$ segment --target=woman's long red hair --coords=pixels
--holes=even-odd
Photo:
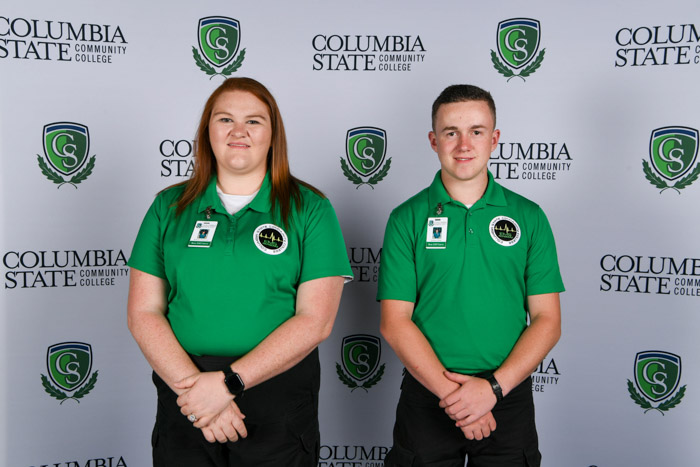
[[[321,192],[312,186],[292,176],[289,168],[286,135],[281,114],[274,98],[266,87],[254,79],[242,77],[227,78],[209,97],[204,107],[195,140],[194,149],[194,164],[193,173],[190,179],[181,183],[186,186],[177,204],[177,216],[199,196],[205,191],[212,177],[216,172],[216,162],[209,138],[209,123],[215,102],[222,93],[232,91],[250,92],[268,107],[271,121],[272,136],[270,149],[267,156],[267,168],[270,174],[271,189],[270,198],[273,211],[278,206],[283,224],[287,227],[292,205],[299,209],[302,201],[299,185],[305,186],[322,196]]]

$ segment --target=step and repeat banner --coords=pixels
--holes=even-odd
[[[577,3],[504,1],[495,6],[470,1],[240,2],[62,2],[13,0],[0,6],[0,189],[2,281],[0,465],[15,467],[138,467],[150,465],[150,436],[156,408],[149,367],[125,326],[131,248],[143,215],[158,191],[191,175],[194,132],[206,98],[228,76],[250,76],[266,84],[278,100],[287,127],[292,173],[323,190],[336,208],[356,280],[346,285],[333,335],[321,345],[321,466],[379,467],[389,447],[403,366],[379,334],[379,306],[375,298],[384,227],[391,209],[429,184],[440,164],[428,144],[431,103],[446,85],[470,82],[493,92],[502,138],[488,166],[499,183],[538,202],[548,215],[555,234],[564,281],[562,339],[532,375],[542,454],[545,467],[693,467],[700,464],[696,443],[700,408],[700,246],[700,166],[699,153],[700,4],[693,0],[664,3],[641,1]],[[358,137],[370,150],[358,151]]]

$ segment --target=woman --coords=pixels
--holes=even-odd
[[[261,83],[248,78],[230,78],[214,91],[204,107],[195,142],[195,164],[192,179],[162,191],[147,212],[129,260],[131,275],[128,308],[128,327],[154,371],[153,377],[158,393],[158,410],[152,439],[154,466],[317,466],[320,445],[317,412],[320,369],[317,345],[330,334],[340,301],[343,282],[353,277],[338,222],[331,204],[318,190],[290,175],[283,120],[273,97]]]

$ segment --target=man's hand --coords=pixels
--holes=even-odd
[[[235,401],[231,401],[227,407],[219,414],[215,416],[209,425],[202,428],[203,435],[209,443],[220,442],[218,443],[235,442],[242,438],[247,437],[247,430],[243,421],[246,417],[241,412]]]
[[[457,426],[461,427],[465,427],[475,422],[491,411],[496,404],[497,400],[489,382],[485,379],[451,372],[445,370],[444,375],[448,379],[461,385],[460,387],[445,397],[440,401],[439,406],[444,409],[448,416],[457,422]]]
[[[474,422],[468,425],[460,427],[466,438],[470,440],[481,440],[490,436],[491,432],[495,431],[497,426],[495,419],[492,414],[492,412],[488,412],[487,414]]]
[[[177,402],[181,409],[181,413],[188,418],[191,414],[197,417],[193,425],[197,428],[201,428],[208,425],[213,419],[217,415],[223,411],[233,399],[224,382],[224,374],[220,371],[213,371],[211,372],[202,372],[188,377],[174,384],[177,389],[186,390],[178,397]]]

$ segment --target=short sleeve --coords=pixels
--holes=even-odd
[[[377,300],[390,299],[407,301],[416,303],[417,297],[417,275],[416,271],[414,235],[410,232],[410,223],[401,221],[395,209],[390,216],[386,227],[381,256],[381,263],[379,272]]]
[[[164,279],[166,278],[164,262],[164,258],[162,225],[163,201],[159,195],[154,201],[148,210],[143,220],[135,241],[130,258],[127,264],[131,267]]]
[[[542,209],[538,207],[537,215],[533,224],[525,273],[526,289],[527,296],[547,293],[564,292],[564,287],[560,272],[554,236],[547,218]]]
[[[335,276],[343,276],[349,282],[353,277],[345,244],[336,214],[329,200],[324,198],[315,203],[306,202],[305,211],[302,256],[302,265],[299,283],[319,278]]]

